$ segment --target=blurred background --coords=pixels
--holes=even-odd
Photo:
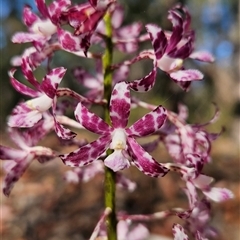
[[[212,102],[216,102],[221,112],[219,120],[213,125],[209,127],[208,131],[219,132],[224,125],[226,130],[213,146],[213,163],[205,170],[208,175],[215,177],[217,185],[230,188],[236,195],[235,199],[226,203],[218,204],[213,204],[213,223],[221,232],[221,239],[225,240],[229,239],[237,240],[240,235],[238,228],[240,212],[239,200],[240,188],[239,182],[240,170],[239,162],[240,110],[239,53],[239,0],[193,0],[189,1],[159,0],[138,1],[134,0],[120,0],[125,9],[125,16],[124,25],[136,21],[140,21],[144,24],[151,23],[156,23],[164,29],[171,29],[171,24],[167,19],[167,11],[177,3],[181,2],[187,6],[192,16],[192,26],[196,31],[196,50],[207,50],[215,56],[216,60],[213,64],[205,64],[193,61],[186,62],[186,66],[199,69],[204,73],[204,81],[193,83],[189,92],[185,93],[166,77],[164,73],[158,72],[158,81],[152,92],[146,95],[145,99],[153,103],[160,103],[172,110],[176,110],[178,101],[188,105],[190,114],[189,123],[200,123],[207,122],[215,112]],[[103,204],[103,196],[98,190],[102,185],[102,179],[99,175],[90,183],[80,183],[76,185],[69,185],[65,183],[62,177],[66,167],[59,162],[42,167],[34,162],[23,178],[16,185],[10,198],[1,196],[1,215],[2,221],[1,232],[4,239],[28,240],[57,239],[87,239],[93,229]],[[28,45],[11,43],[11,36],[18,31],[27,31],[22,22],[22,11],[24,4],[28,4],[36,11],[34,0],[0,0],[0,42],[1,56],[0,67],[1,71],[0,86],[0,118],[1,144],[6,145],[12,144],[6,134],[6,119],[12,109],[23,97],[11,87],[7,73],[11,66],[10,62],[13,56],[20,55]],[[133,170],[127,170],[126,174],[131,176],[137,183],[139,187],[134,193],[119,192],[119,208],[129,210],[133,213],[149,213],[176,206],[183,204],[185,200],[176,185],[176,176],[171,176],[157,181],[148,178]],[[135,79],[143,76],[151,69],[151,62],[143,61],[132,66],[129,79]],[[177,219],[171,219],[166,221],[154,223],[149,227],[153,233],[171,236],[171,223]],[[66,53],[55,59],[56,66],[63,66],[70,69],[79,64],[77,58]],[[116,51],[115,62],[128,58],[128,56]],[[66,76],[70,87],[76,86],[69,70]],[[45,145],[55,146],[56,139],[50,136]],[[161,156],[168,158],[167,154],[161,147],[153,153],[157,156],[161,150]],[[93,66],[86,61],[81,59],[81,64],[88,69]],[[149,43],[140,44],[141,50],[150,47]],[[144,115],[136,112],[134,118]],[[91,136],[85,135],[90,141]],[[232,236],[227,235],[230,230]],[[78,3],[83,1],[71,1]],[[23,78],[19,74],[18,79]]]

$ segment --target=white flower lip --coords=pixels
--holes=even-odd
[[[43,112],[47,110],[51,107],[53,101],[54,100],[50,98],[45,94],[42,95],[42,96],[35,98],[31,100],[29,100],[26,102],[27,106],[33,110],[38,110],[39,112]]]
[[[162,70],[166,72],[171,72],[181,69],[183,65],[183,60],[179,58],[175,59],[170,57],[165,54],[164,54],[162,58],[157,61],[158,67]]]
[[[110,145],[111,150],[112,149],[119,150],[122,149],[123,151],[126,147],[126,141],[127,137],[124,129],[115,129],[112,134],[112,141]]]
[[[34,33],[39,34],[45,36],[50,36],[57,32],[57,27],[52,23],[50,19],[45,19],[47,20],[36,21],[33,25],[31,29]]]

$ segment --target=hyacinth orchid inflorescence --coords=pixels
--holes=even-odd
[[[203,79],[203,74],[199,70],[193,69],[184,69],[183,63],[185,59],[190,58],[205,62],[213,62],[214,58],[211,54],[205,51],[194,51],[194,46],[195,36],[194,31],[190,29],[191,19],[190,15],[187,9],[181,5],[177,5],[169,11],[168,19],[171,21],[173,28],[172,32],[162,30],[160,27],[155,24],[147,24],[146,26],[149,36],[140,38],[140,40],[150,39],[153,47],[153,49],[141,51],[138,56],[137,56],[131,60],[128,60],[121,64],[130,65],[145,58],[149,58],[156,62],[158,68],[166,73],[184,90],[188,90],[190,86],[191,81],[199,80]]]
[[[16,105],[8,119],[8,132],[19,149],[0,145],[0,157],[4,162],[5,177],[3,187],[4,195],[9,195],[15,182],[18,181],[29,165],[35,159],[42,163],[52,160],[62,159],[63,163],[71,167],[63,177],[67,182],[76,183],[89,181],[97,174],[105,174],[105,210],[101,216],[90,239],[129,240],[145,239],[150,233],[142,222],[162,219],[175,214],[184,221],[183,226],[177,223],[172,226],[174,239],[178,240],[194,238],[200,240],[208,239],[218,233],[209,225],[210,220],[211,201],[220,202],[232,198],[234,194],[229,189],[213,187],[211,177],[204,174],[203,167],[211,161],[210,151],[212,142],[222,133],[208,133],[204,127],[215,122],[219,112],[217,108],[214,116],[207,124],[187,124],[188,112],[187,106],[180,104],[178,114],[160,105],[145,102],[133,95],[134,91],[142,94],[154,88],[158,68],[165,73],[184,90],[189,90],[191,81],[203,79],[203,75],[198,69],[184,69],[184,60],[189,58],[211,63],[215,59],[206,51],[194,51],[195,33],[191,26],[191,18],[187,8],[179,4],[169,10],[168,17],[172,24],[172,31],[164,30],[156,24],[148,24],[144,27],[138,22],[123,26],[124,10],[116,0],[90,0],[86,3],[73,5],[70,0],[56,0],[47,6],[44,0],[35,0],[40,15],[34,13],[28,5],[23,10],[23,19],[28,31],[16,33],[11,40],[15,43],[32,43],[22,54],[13,58],[12,63],[15,67],[8,72],[12,86],[20,93],[30,98]],[[178,173],[185,186],[183,190],[190,205],[187,209],[177,208],[146,215],[131,215],[115,209],[115,185],[133,192],[137,185],[123,174],[123,170],[132,166],[151,177],[163,177],[171,171]],[[74,90],[66,87],[60,87],[61,82],[68,83],[65,74],[67,70],[64,66],[54,66],[55,51],[65,51],[81,58],[89,59],[96,64],[95,74],[86,70],[81,62],[71,70],[80,88]],[[153,67],[147,75],[139,79],[128,80],[131,64],[146,58],[153,60]],[[39,141],[43,141],[51,131],[56,133],[64,150],[59,152],[50,148],[36,145]],[[160,142],[165,146],[173,161],[160,163],[161,159],[155,159],[150,155]],[[150,111],[128,127],[131,109],[142,107]],[[113,65],[114,49],[136,55],[131,59]],[[90,143],[85,139],[79,139],[77,129],[87,130],[100,136]],[[27,81],[26,85],[14,77],[18,66]],[[137,51],[142,41],[150,41],[153,49]],[[45,76],[39,79],[35,75],[35,70],[40,67],[45,69]],[[141,145],[138,139],[153,135],[155,139]],[[102,118],[92,111],[91,106],[96,106],[103,110]],[[91,45],[99,45],[102,50],[96,53],[91,49]],[[71,152],[66,152],[63,147],[70,145],[76,149]],[[84,88],[88,88],[83,97],[79,91]]]

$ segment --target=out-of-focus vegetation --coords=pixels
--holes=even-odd
[[[214,110],[213,106],[210,102],[216,102],[222,113],[220,120],[216,125],[217,130],[220,126],[224,125],[230,130],[234,132],[233,123],[240,116],[239,103],[240,99],[239,97],[238,56],[239,58],[238,6],[237,1],[216,0],[192,1],[166,1],[154,0],[150,1],[124,0],[120,1],[126,10],[124,24],[136,21],[140,21],[144,23],[155,23],[159,25],[164,29],[170,29],[172,24],[166,19],[167,12],[172,6],[178,2],[185,4],[189,9],[192,16],[192,24],[196,32],[196,38],[197,40],[196,49],[202,50],[206,49],[216,56],[216,62],[212,64],[202,64],[192,61],[188,63],[188,67],[194,67],[204,72],[205,76],[204,81],[193,83],[190,92],[185,93],[171,82],[165,75],[159,71],[157,83],[153,91],[155,92],[153,102],[159,102],[159,98],[163,105],[175,110],[179,101],[185,103],[189,108],[191,122],[203,122],[209,119]],[[10,61],[13,56],[20,55],[28,44],[14,44],[10,42],[11,37],[15,32],[27,30],[21,20],[22,9],[25,3],[31,5],[35,11],[34,0],[1,0],[1,8],[0,16],[2,23],[0,30],[1,64],[1,100],[0,104],[1,112],[0,121],[2,130],[6,125],[6,118],[10,113],[15,104],[24,98],[14,90],[10,84],[7,72],[11,67]],[[81,59],[65,53],[58,53],[56,60],[55,65],[63,66],[69,69],[64,82],[71,87],[77,87],[70,70],[75,66],[82,65],[90,69],[93,63],[89,60]],[[150,70],[151,66],[151,61],[143,61],[131,67],[131,74],[129,79],[135,79],[142,76]],[[129,57],[121,53],[115,53],[116,62]],[[141,45],[141,49],[151,47],[150,43],[145,43]],[[152,91],[145,97],[148,99],[153,96]],[[17,72],[17,78],[22,79],[22,75]],[[75,0],[74,2],[85,2]]]

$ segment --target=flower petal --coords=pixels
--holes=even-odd
[[[57,91],[57,97],[67,96],[71,96],[69,97],[73,98],[82,103],[90,103],[90,101],[86,98],[83,96],[82,96],[74,91],[68,88],[58,88]]]
[[[214,60],[215,60],[213,55],[211,53],[204,51],[195,51],[197,52],[193,52],[189,57],[190,58],[205,62],[214,62]]]
[[[24,158],[26,156],[26,152],[22,150],[15,149],[13,148],[0,145],[0,159],[3,160],[18,160]]]
[[[28,150],[29,148],[30,147],[34,145],[32,143],[34,138],[32,135],[31,137],[27,136],[28,128],[23,131],[21,130],[23,129],[15,128],[10,127],[9,129],[8,127],[8,132],[12,140],[20,149],[25,150],[23,149]]]
[[[101,237],[99,238],[102,238],[102,234],[107,235],[103,229],[103,224],[107,221],[105,221],[108,215],[112,212],[111,208],[107,207],[101,215],[101,216],[97,224],[94,229],[94,230],[89,239],[90,240],[94,240],[98,239],[99,232],[101,232]]]
[[[21,83],[13,77],[14,72],[15,74],[16,69],[13,69],[9,71],[9,75],[11,82],[12,86],[16,89],[15,90],[23,94],[31,97],[35,97],[39,96],[38,92],[32,89]]]
[[[153,177],[162,177],[170,170],[159,163],[148,153],[138,144],[134,138],[129,137],[127,141],[128,141],[129,150],[128,148],[128,150],[134,164],[137,168],[145,174],[150,176]]]
[[[104,173],[104,166],[102,161],[96,161],[90,165],[89,165],[85,167],[80,169],[83,169],[82,176],[82,180],[83,182],[87,182],[89,181],[98,174],[100,173]]]
[[[172,229],[174,237],[174,240],[187,240],[189,239],[185,232],[184,228],[179,224],[174,224]]]
[[[30,27],[33,23],[39,19],[37,15],[33,13],[32,9],[28,6],[26,5],[23,10],[23,21],[26,26]]]
[[[125,13],[123,6],[122,6],[118,4],[116,5],[115,6],[114,11],[112,13],[111,19],[113,28],[116,29],[120,28],[123,22],[124,18],[124,11]]]
[[[185,155],[185,159],[186,163],[185,164],[189,167],[194,167],[197,171],[198,173],[202,173],[201,172],[203,168],[204,164],[202,157],[199,154],[195,153],[189,153]]]
[[[148,24],[147,23],[146,28],[150,36],[150,38],[152,42],[153,48],[155,53],[156,59],[160,59],[163,55],[164,54],[167,47],[167,39],[164,33],[161,28],[160,28],[156,25],[152,24]]]
[[[135,80],[129,83],[129,87],[130,86],[132,90],[140,92],[146,92],[152,89],[155,83],[157,71],[157,62],[154,58],[153,63],[153,68],[151,72],[149,74],[142,78],[137,80]]]
[[[197,201],[198,201],[197,197],[198,198],[196,189],[194,185],[191,181],[187,181],[186,184],[186,189],[184,189],[185,192],[188,198],[190,209],[193,209],[195,206]]]
[[[52,112],[54,123],[54,127],[55,131],[57,134],[59,138],[66,140],[70,140],[74,138],[77,134],[73,132],[69,129],[64,127],[58,120],[66,120],[66,123],[70,122],[67,120],[69,119],[63,119],[61,118],[66,116],[59,116],[60,118],[56,115],[56,98],[54,98],[52,105]],[[78,124],[77,121],[76,123]]]
[[[111,3],[115,1],[116,0],[89,0],[89,2],[91,5],[92,6],[97,10],[103,10],[107,8]]]
[[[121,28],[117,31],[117,35],[123,37],[125,37],[127,39],[133,39],[138,37],[139,36],[142,29],[142,23],[140,22],[134,22],[134,23],[127,25]],[[137,40],[138,42],[138,39]]]
[[[13,127],[31,127],[35,125],[36,123],[40,121],[42,117],[42,112],[41,114],[38,110],[34,110],[28,107],[26,103],[24,103],[17,105],[13,110],[13,111],[8,120],[8,126]]]
[[[93,76],[93,75],[89,73],[81,67],[78,67],[73,70],[73,74],[77,81],[81,84],[90,89],[93,89],[98,88],[102,90],[102,84],[97,77],[98,76]]]
[[[44,117],[41,121],[37,122],[33,127],[25,129],[24,131],[21,131],[21,136],[18,132],[17,133],[17,138],[16,135],[15,131],[11,131],[14,132],[10,134],[12,135],[11,137],[15,143],[19,145],[23,150],[24,146],[20,145],[19,144],[19,143],[22,138],[23,143],[28,146],[35,146],[41,140],[52,130],[53,126],[53,118],[51,117]],[[20,141],[19,139],[19,134],[20,135]]]
[[[138,136],[140,137],[149,135],[155,132],[163,125],[165,121],[167,116],[165,108],[164,108],[161,106],[160,106],[156,108],[156,109],[149,113],[144,116],[127,129],[126,128],[126,133],[130,136]]]
[[[21,68],[24,75],[29,82],[30,83],[38,90],[40,90],[40,85],[36,78],[34,77],[32,68],[31,67],[31,61],[29,57],[28,56],[24,56],[22,59],[22,61]]]
[[[176,134],[167,134],[163,139],[163,141],[170,155],[175,161],[180,163],[184,161],[184,155],[182,151],[181,144],[180,140],[181,141],[180,137]]]
[[[85,106],[80,103],[79,103],[76,108],[75,112],[75,116],[77,120],[80,124],[90,131],[95,133],[101,135],[108,133],[109,133],[112,131],[110,126],[100,118],[100,117],[93,113],[88,110]]]
[[[172,49],[172,51],[168,52],[168,55],[173,58],[176,58],[185,59],[189,57],[193,50],[194,39],[194,35],[193,31],[191,35],[189,35],[189,36],[185,43],[180,48],[176,49]]]
[[[18,32],[14,34],[11,39],[13,43],[24,43],[36,41],[36,42],[41,41],[45,39],[46,39],[46,37],[42,35],[34,33]]]
[[[181,120],[181,121],[185,122],[189,115],[188,112],[188,107],[186,105],[179,103],[178,106],[178,116]]]
[[[115,172],[122,170],[129,167],[130,165],[129,161],[125,157],[122,153],[122,150],[115,150],[114,152],[107,157],[104,161],[105,166],[106,166],[111,169]]]
[[[97,140],[90,143],[70,153],[58,156],[64,161],[62,162],[67,165],[73,167],[79,167],[87,165],[96,160],[105,152],[108,147],[110,143],[111,137],[110,135],[106,135],[108,136],[103,136],[97,139]]]
[[[203,191],[203,192],[207,197],[216,202],[222,202],[230,199],[234,197],[234,194],[229,190],[225,188],[220,188],[215,187],[211,188],[207,191]]]
[[[142,225],[144,224],[139,223],[135,225],[131,228],[130,227],[131,231],[130,229],[127,236],[127,239],[132,240],[130,239],[139,240],[147,239],[150,235],[150,233],[146,226]],[[123,239],[125,239],[124,237]]]
[[[65,140],[69,140],[75,137],[76,137],[77,134],[70,130],[71,129],[66,128],[56,120],[55,116],[54,119],[54,121],[55,125],[54,123],[55,132],[56,132],[58,137],[60,137],[60,138]]]
[[[60,68],[55,68],[50,71],[44,78],[41,85],[41,90],[49,97],[53,99],[55,97],[57,89],[66,71],[66,69],[62,67],[58,67]]]
[[[74,36],[69,32],[62,29],[58,29],[58,35],[59,41],[63,49],[72,52],[74,52],[82,50],[86,53],[90,45],[90,36],[87,34],[86,34],[79,36]]]
[[[41,14],[46,18],[50,18],[50,17],[47,5],[46,6],[45,0],[37,0],[35,1],[38,9]]]
[[[199,71],[195,69],[189,69],[187,70],[183,70],[175,71],[171,73],[170,72],[170,77],[178,82],[179,81],[183,82],[197,80],[202,80],[203,78],[203,74]]]
[[[128,190],[129,192],[133,192],[136,189],[137,185],[137,184],[129,179],[121,173],[117,173],[116,178],[116,183],[117,187],[118,187]]]
[[[116,44],[116,47],[121,51],[130,53],[136,51],[138,48],[138,41],[139,43],[138,36],[139,36],[142,29],[142,25],[140,22],[136,22],[132,24],[130,24],[121,28],[116,31],[116,35],[113,40]]]
[[[54,24],[58,24],[59,22],[59,18],[62,16],[60,16],[62,12],[66,12],[68,7],[71,6],[71,0],[56,0],[58,1],[54,1],[49,5],[48,10],[49,14],[51,17],[51,19]]]
[[[198,177],[192,180],[192,181],[195,186],[200,189],[203,190],[209,189],[209,187],[213,180],[213,178],[203,174],[201,174],[197,176]]]
[[[46,147],[40,146],[34,146],[36,147],[32,147],[29,152],[33,154],[40,163],[44,163],[54,159],[57,156],[55,152],[51,149]]]
[[[175,49],[175,48],[182,38],[182,33],[183,31],[182,26],[176,26],[173,31],[169,40],[169,42],[166,50],[166,54],[167,54]]]
[[[72,183],[76,184],[80,182],[82,180],[82,176],[83,170],[82,168],[75,168],[72,170],[68,170],[66,173],[65,171],[64,178],[68,183]]]
[[[44,48],[39,51],[34,47],[32,47],[26,48],[22,55],[16,56],[14,56],[11,60],[11,64],[14,66],[21,66],[22,62],[22,58],[24,58],[24,56],[29,56],[29,57],[31,61],[30,63],[31,67],[33,70],[38,66],[46,59],[51,57],[52,53],[58,48],[57,45],[61,46],[60,45],[59,43],[49,44],[51,43],[45,43],[44,46]]]
[[[129,66],[123,65],[121,66],[117,69],[114,72],[113,77],[113,81],[114,85],[119,82],[124,81],[126,81],[129,74]]]
[[[118,235],[117,233],[118,239],[122,240],[125,239],[126,239],[128,231],[129,231],[129,225],[130,223],[126,221],[122,220],[120,220],[117,225],[117,231]]]
[[[112,92],[110,103],[110,117],[112,124],[113,128],[125,128],[127,125],[130,112],[131,103],[129,85],[125,82],[121,82],[116,84]]]
[[[183,25],[183,18],[179,13],[179,11],[177,11],[177,6],[175,6],[175,7],[169,10],[168,13],[168,17],[167,17],[171,22],[173,26],[173,28],[178,27]],[[183,13],[184,11],[182,8],[182,7],[179,8],[182,10]]]
[[[5,196],[9,196],[12,189],[14,185],[19,179],[23,174],[33,159],[34,158],[34,154],[30,154],[30,152],[26,157],[17,162],[16,163],[13,167],[7,174],[4,180],[3,185],[3,192]]]
[[[144,59],[150,59],[154,60],[155,59],[155,55],[153,50],[145,50],[141,52],[137,55],[137,56],[129,60],[126,60],[119,64],[112,65],[112,68],[115,69],[121,67],[122,65],[129,66],[135,63]]]

